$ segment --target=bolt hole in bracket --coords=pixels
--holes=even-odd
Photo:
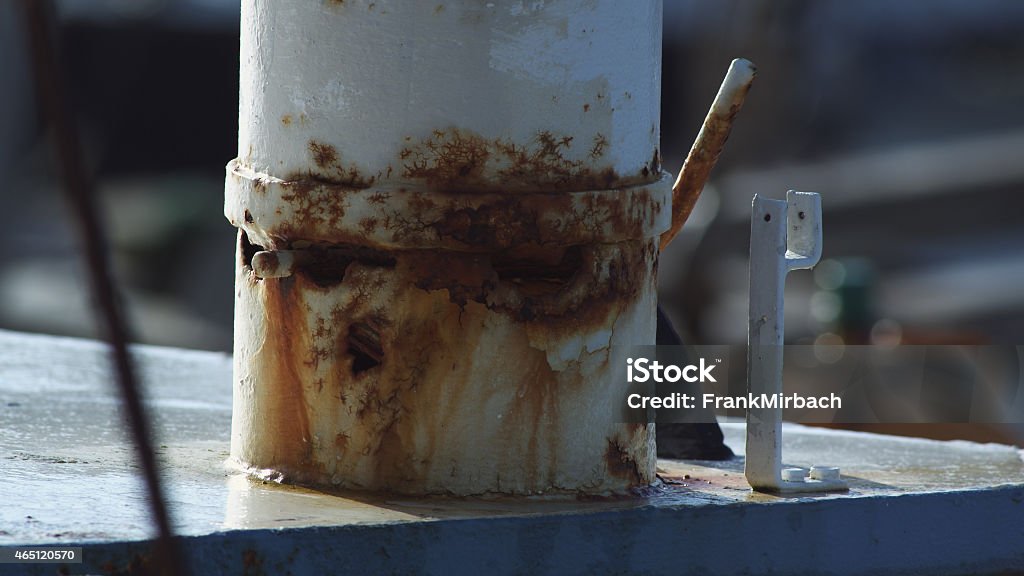
[[[819,261],[822,249],[821,208],[820,196],[816,193],[788,191],[786,201],[764,198],[755,194],[752,205],[750,261],[750,297],[748,337],[747,388],[752,397],[772,397],[782,393],[784,287],[786,275],[792,270],[812,268]],[[749,408],[746,417],[746,450],[745,477],[754,490],[780,493],[842,491],[849,489],[836,467],[812,466],[809,471],[803,468],[783,468],[781,448],[782,434],[782,408]]]

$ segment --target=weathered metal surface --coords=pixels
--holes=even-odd
[[[649,237],[653,232],[670,226],[671,180],[661,172],[650,182],[633,186],[554,193],[550,191],[514,192],[497,190],[479,193],[423,190],[390,184],[361,188],[309,179],[286,180],[255,172],[234,161],[228,165],[226,215],[234,226],[245,230],[251,242],[266,249],[302,248],[315,244],[353,244],[384,249],[434,248],[458,251],[491,252],[529,245],[567,245],[614,242]]]
[[[731,131],[733,123],[751,87],[757,71],[750,61],[743,59],[734,59],[695,140],[673,187],[673,215],[671,228],[661,235],[660,247],[663,251],[683,227],[694,207],[712,170],[717,162]]]
[[[240,258],[235,330],[244,336],[236,345],[236,387],[233,456],[239,460],[290,481],[416,493],[519,493],[617,490],[653,481],[653,443],[646,427],[615,424],[612,410],[619,392],[618,381],[605,375],[621,362],[613,346],[625,351],[637,336],[654,330],[652,313],[656,301],[652,272],[657,250],[651,240],[579,248],[570,277],[500,277],[500,262],[472,253],[392,250],[381,262],[353,258],[338,278],[327,278],[300,266],[288,277],[259,279]],[[239,255],[246,254],[245,237],[240,232]]]
[[[225,216],[240,229],[236,268],[235,385],[232,456],[247,471],[292,482],[420,494],[617,492],[654,481],[654,440],[648,426],[617,424],[614,409],[621,399],[615,368],[625,361],[613,347],[653,343],[655,333],[657,238],[671,223],[669,181],[661,171],[658,148],[661,6],[657,0],[634,4],[565,0],[527,6],[486,4],[465,0],[432,5],[395,1],[369,2],[286,3],[243,1],[239,155],[227,168]]]

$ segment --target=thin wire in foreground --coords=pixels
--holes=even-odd
[[[63,178],[63,190],[77,220],[88,268],[93,296],[98,307],[101,326],[112,349],[118,385],[127,416],[127,422],[147,489],[150,513],[158,531],[157,546],[153,572],[176,575],[186,575],[177,542],[174,538],[151,440],[149,420],[138,391],[136,374],[128,351],[128,335],[106,253],[106,243],[96,208],[94,183],[85,165],[71,107],[65,98],[60,75],[61,67],[49,19],[51,2],[42,0],[23,0],[22,4],[27,17],[38,99],[43,116],[51,126],[56,156]]]

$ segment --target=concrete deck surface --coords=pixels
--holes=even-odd
[[[629,498],[446,499],[330,494],[253,480],[226,469],[231,403],[231,360],[224,354],[138,346],[136,353],[155,417],[173,517],[196,572],[216,574],[508,573],[825,574],[937,574],[1024,573],[1024,461],[1016,447],[933,441],[793,426],[785,427],[784,460],[794,465],[839,465],[851,486],[849,493],[784,497],[752,493],[742,477],[742,458],[722,463],[661,460],[658,466],[662,484]],[[85,546],[85,564],[67,564],[67,574],[129,574],[148,559],[151,531],[142,484],[121,430],[118,404],[101,343],[0,331],[0,547],[20,545]],[[54,565],[0,564],[0,574],[54,574]],[[743,424],[724,424],[727,442],[737,454],[743,454]]]

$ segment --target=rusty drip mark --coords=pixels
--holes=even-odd
[[[267,398],[269,402],[265,409],[266,424],[273,427],[275,433],[268,435],[272,445],[272,461],[278,470],[299,474],[308,469],[312,461],[313,446],[310,440],[309,410],[305,396],[302,376],[304,372],[298,352],[311,348],[303,335],[308,332],[304,325],[305,302],[293,278],[271,280],[263,285],[263,306],[267,320],[265,353],[262,357],[262,369],[266,377],[264,382],[271,383],[275,388]]]
[[[660,247],[663,251],[683,227],[699,197],[707,180],[719,157],[729,136],[732,126],[756,75],[756,67],[746,59],[735,59],[731,65],[673,187],[673,216],[671,228],[660,236]]]

